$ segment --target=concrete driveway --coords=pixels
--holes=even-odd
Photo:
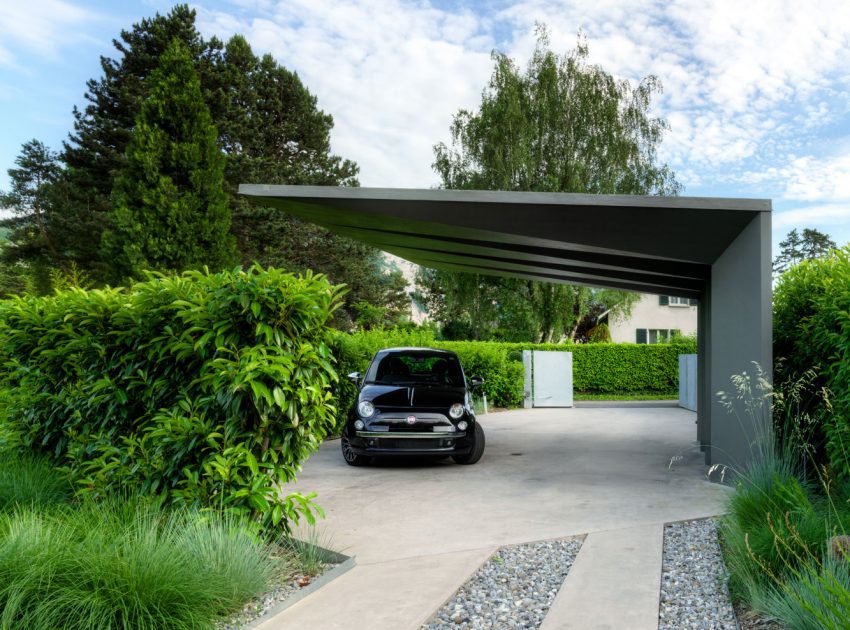
[[[338,551],[355,556],[358,566],[262,626],[266,628],[418,628],[499,546],[597,532],[624,530],[719,514],[728,489],[706,480],[702,454],[695,446],[695,414],[678,408],[625,407],[621,408],[591,408],[517,410],[480,416],[488,441],[483,459],[474,466],[457,466],[450,461],[426,462],[387,461],[368,468],[349,468],[340,455],[338,441],[329,441],[306,464],[295,488],[303,492],[315,491],[328,516],[320,525]],[[654,584],[656,611],[658,582]]]

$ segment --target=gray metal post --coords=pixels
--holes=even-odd
[[[720,256],[712,266],[711,289],[708,329],[709,356],[708,381],[710,398],[710,460],[712,464],[723,464],[739,471],[758,452],[759,440],[768,439],[770,428],[769,405],[755,417],[750,417],[743,405],[736,405],[735,413],[729,414],[717,398],[720,391],[734,392],[730,376],[745,372],[755,377],[755,361],[771,377],[772,355],[770,213],[760,213],[754,217]]]
[[[524,385],[523,408],[531,408],[533,405],[532,380],[532,351],[528,350],[522,350],[522,356],[524,371]]]

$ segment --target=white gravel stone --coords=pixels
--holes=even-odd
[[[738,630],[738,624],[729,596],[727,585],[727,575],[718,541],[715,520],[706,519],[666,525],[664,533],[664,545],[659,620],[659,630]]]
[[[453,598],[438,611],[434,618],[422,627],[426,630],[532,629],[539,627],[563,582],[581,546],[581,541],[576,539],[562,539],[500,548],[458,591]]]

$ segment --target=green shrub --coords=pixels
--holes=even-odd
[[[588,341],[591,343],[612,343],[612,337],[608,325],[603,322],[591,328],[587,334]]]
[[[477,375],[484,378],[483,392],[486,396],[490,405],[498,407],[516,407],[521,405],[523,400],[524,370],[522,362],[510,359],[507,347],[503,344],[495,342],[453,341],[437,342],[437,347],[452,351],[457,353],[467,376]]]
[[[37,629],[73,628],[102,630],[125,628],[212,628],[216,618],[240,609],[248,599],[263,592],[279,568],[271,558],[270,549],[255,538],[240,521],[186,510],[163,510],[156,503],[110,500],[98,502],[84,501],[81,506],[44,514],[27,509],[0,515],[0,627]]]
[[[235,511],[267,526],[287,527],[302,514],[312,521],[310,498],[294,493],[281,497],[279,484],[293,481],[303,459],[316,449],[332,425],[335,412],[331,388],[336,378],[326,322],[339,303],[340,289],[332,287],[323,276],[299,276],[255,267],[249,270],[217,273],[188,272],[176,277],[154,276],[127,289],[65,290],[45,298],[17,298],[0,303],[0,386],[13,393],[4,414],[4,431],[28,451],[43,452],[60,464],[79,492],[97,496],[117,491],[162,495],[172,502]]]
[[[774,294],[774,355],[777,361],[776,378],[778,388],[801,378],[809,369],[820,376],[811,382],[806,405],[818,423],[812,439],[818,453],[823,444],[827,460],[836,475],[850,476],[850,314],[850,246],[834,253],[830,258],[807,261],[793,267],[779,278]],[[831,402],[823,393],[825,388],[832,393]]]
[[[20,455],[12,453],[2,453],[0,457],[0,513],[20,507],[31,507],[35,509],[48,508],[65,503],[72,494],[72,487],[57,471],[49,459],[30,455]]]

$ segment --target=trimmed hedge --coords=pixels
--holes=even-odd
[[[833,473],[850,479],[850,244],[826,258],[806,261],[794,266],[781,276],[774,291],[773,309],[775,373],[778,391],[793,390],[798,387],[797,382],[809,370],[814,371],[815,379],[801,392],[803,398],[800,411],[811,416],[811,440],[817,460],[823,459],[823,451]]]
[[[298,276],[256,266],[249,270],[218,273],[187,272],[178,277],[154,276],[127,289],[66,290],[49,297],[23,297],[0,302],[0,382],[6,404],[0,415],[0,445],[49,455],[82,493],[98,496],[117,491],[161,495],[173,502],[229,510],[252,518],[265,527],[287,527],[301,515],[312,521],[312,497],[293,493],[281,498],[280,484],[294,480],[302,460],[315,451],[334,422],[335,410],[331,388],[336,379],[326,322],[339,303],[340,291],[319,275]]]
[[[364,372],[376,351],[386,347],[409,346],[423,346],[447,349],[457,353],[468,376],[475,374],[485,378],[483,390],[492,405],[502,407],[516,407],[522,405],[524,372],[522,362],[522,350],[573,351],[574,388],[577,392],[598,393],[635,392],[656,392],[675,396],[678,392],[678,354],[696,353],[696,343],[691,341],[673,344],[545,344],[461,341],[437,341],[429,330],[407,331],[403,330],[373,331],[360,333],[335,335],[334,346],[341,373]],[[338,391],[341,412],[345,412],[351,404],[355,390],[350,384],[343,383]]]

